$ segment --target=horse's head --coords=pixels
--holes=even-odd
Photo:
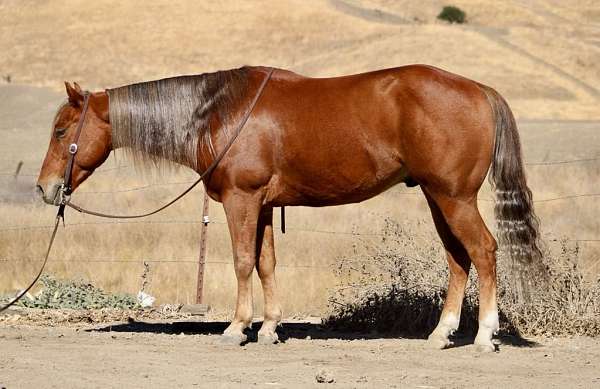
[[[72,86],[65,82],[68,101],[60,107],[54,120],[48,150],[37,181],[37,188],[46,203],[58,205],[60,201],[60,189],[64,182],[65,171],[68,163],[70,145],[75,141],[77,125],[83,112],[85,98],[84,93],[76,83]],[[77,147],[72,170],[71,186],[74,191],[92,172],[106,160],[112,150],[111,127],[109,121],[109,106],[108,95],[104,92],[90,94],[88,106],[80,136],[77,142]]]

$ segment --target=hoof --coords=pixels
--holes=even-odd
[[[426,342],[427,346],[427,348],[432,349],[441,350],[449,347],[453,344],[446,338],[435,336],[430,335]]]
[[[241,333],[239,334],[225,334],[221,335],[219,342],[224,345],[234,345],[238,346],[244,344],[247,340],[247,335]]]
[[[496,351],[496,347],[491,343],[487,344],[475,344],[475,351],[479,353],[491,353]]]
[[[257,343],[266,345],[275,344],[279,342],[279,339],[277,333],[267,334],[262,334],[258,333]]]

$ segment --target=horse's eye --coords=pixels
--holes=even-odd
[[[65,128],[56,128],[55,132],[55,136],[58,138],[62,138],[65,134],[67,129]]]

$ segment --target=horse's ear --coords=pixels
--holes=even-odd
[[[83,95],[83,91],[79,84],[76,82],[74,82],[74,87],[77,92]]]
[[[65,81],[66,92],[68,96],[68,99],[71,104],[75,106],[78,106],[83,102],[84,98],[83,94],[77,84],[75,84],[77,88],[75,88]]]

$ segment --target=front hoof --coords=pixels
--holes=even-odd
[[[243,334],[244,333],[241,333],[237,334],[225,334],[221,335],[219,342],[224,345],[234,345],[239,346],[243,344],[247,341],[247,335]]]
[[[431,334],[428,338],[426,344],[427,344],[427,348],[432,349],[441,350],[449,347],[453,344],[446,338],[445,338]]]
[[[279,339],[277,333],[266,334],[262,334],[258,333],[257,343],[260,344],[267,345],[279,343]]]
[[[496,351],[496,348],[494,344],[490,342],[491,343],[479,344],[475,344],[475,351],[479,353],[491,353]]]

